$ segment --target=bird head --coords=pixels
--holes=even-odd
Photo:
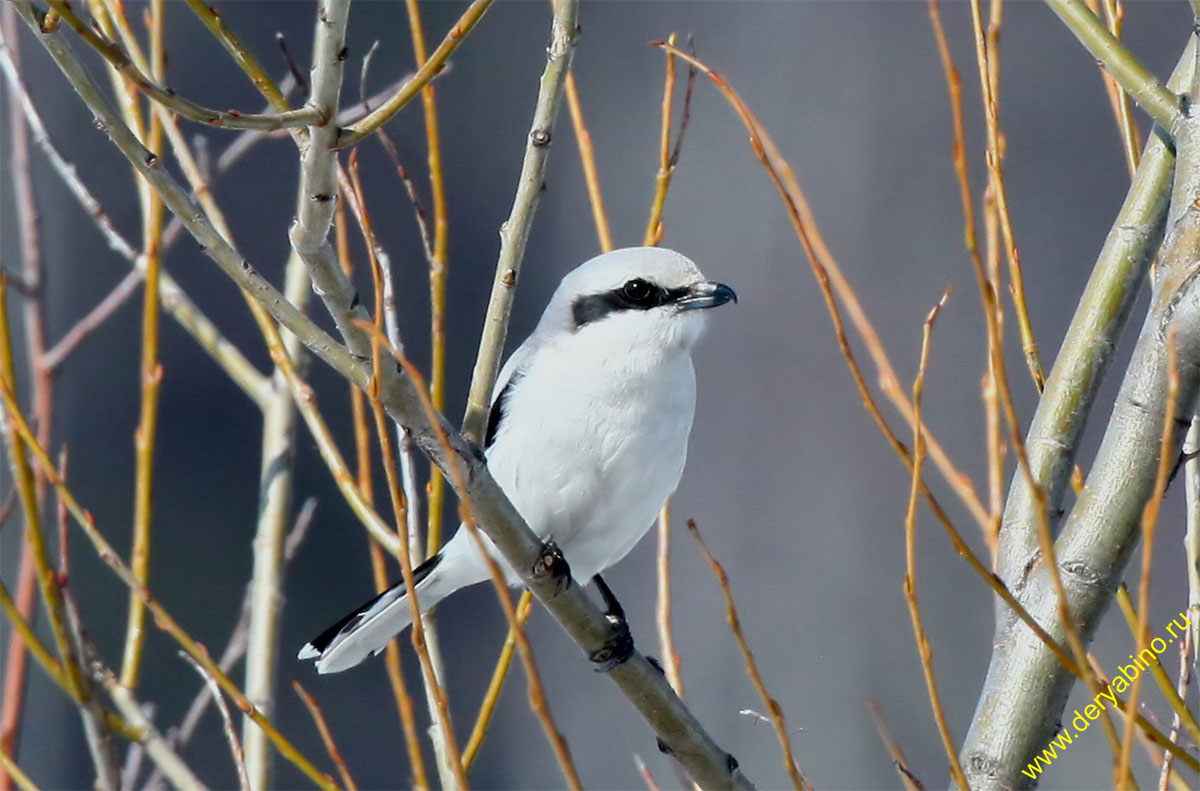
[[[566,331],[584,341],[629,348],[690,349],[703,331],[705,310],[738,299],[729,286],[706,279],[690,259],[674,251],[655,247],[635,247],[615,250],[590,259],[565,276],[552,298],[542,321],[542,331]]]

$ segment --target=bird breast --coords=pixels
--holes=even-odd
[[[695,405],[695,377],[689,353],[669,353],[656,360],[616,355],[583,355],[564,349],[542,348],[505,401],[505,418],[488,453],[488,463],[493,475],[537,535],[553,538],[565,552],[577,579],[585,580],[622,558],[652,525],[658,511],[677,486],[682,472]]]

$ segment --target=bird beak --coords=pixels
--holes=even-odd
[[[715,282],[701,282],[689,288],[688,293],[675,302],[680,310],[706,309],[722,305],[730,301],[737,302],[737,296],[733,289],[724,284]]]

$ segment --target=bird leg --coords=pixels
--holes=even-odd
[[[548,575],[553,578],[559,592],[569,589],[572,581],[570,566],[561,550],[552,538],[548,538],[543,544],[540,552],[531,569],[534,578],[541,578]]]
[[[623,608],[601,576],[597,574],[593,578],[606,606],[605,616],[613,628],[610,638],[598,649],[589,654],[589,660],[598,665],[596,672],[606,672],[628,660],[632,656],[634,649],[634,642],[628,626]]]

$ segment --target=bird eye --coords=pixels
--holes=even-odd
[[[639,303],[645,302],[649,300],[653,293],[653,288],[647,281],[637,278],[626,282],[622,288],[623,295],[632,302]]]

